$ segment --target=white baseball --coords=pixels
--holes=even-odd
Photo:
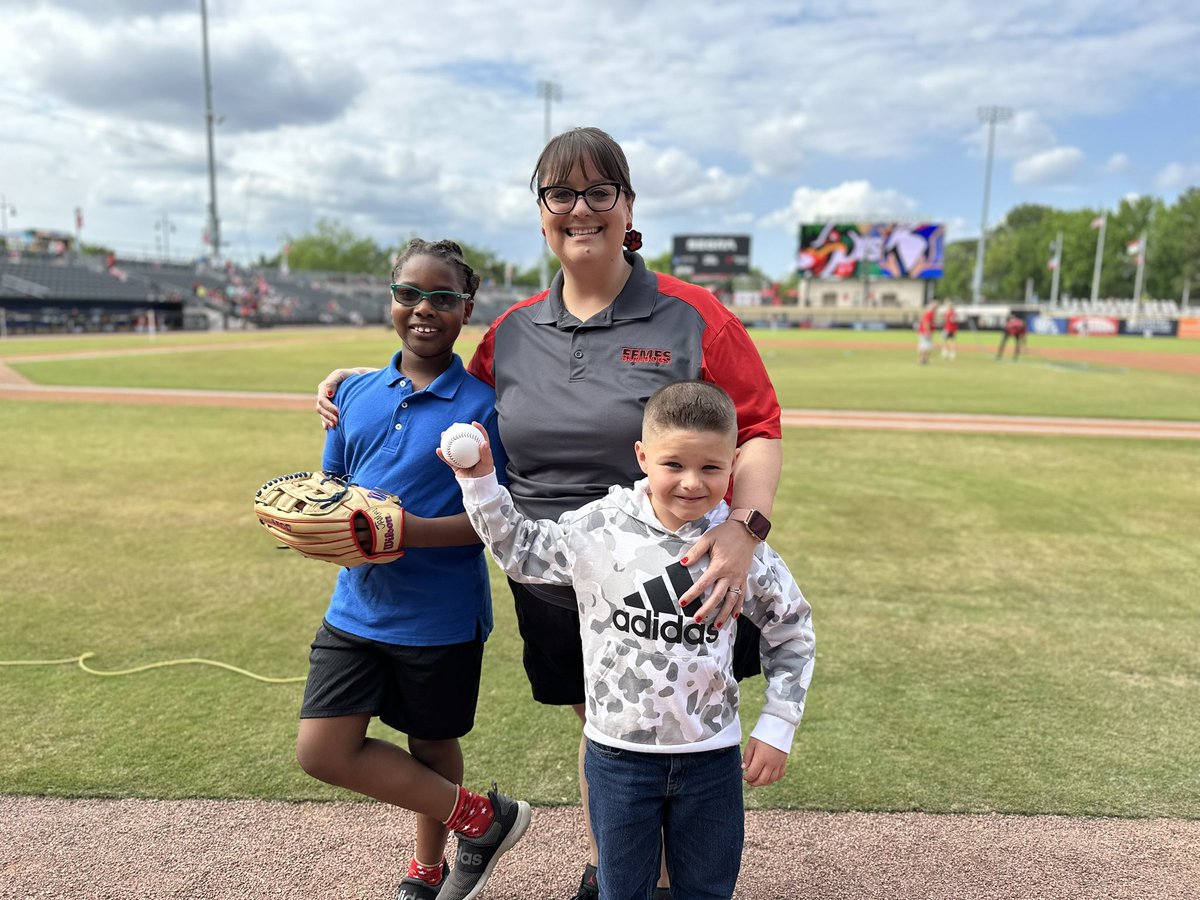
[[[444,458],[458,469],[469,469],[476,465],[480,458],[480,447],[484,440],[484,436],[470,424],[456,423],[441,434],[441,450]]]

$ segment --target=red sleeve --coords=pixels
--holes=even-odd
[[[494,332],[497,323],[493,323],[479,343],[467,367],[467,371],[472,375],[491,386],[495,387],[494,364]]]
[[[533,305],[544,299],[550,291],[545,290],[511,306],[493,322],[481,340],[471,360],[467,366],[467,371],[480,380],[495,387],[495,333],[507,317],[519,309]]]
[[[781,439],[781,412],[777,396],[758,350],[740,321],[732,316],[724,324],[712,324],[706,332],[703,342],[703,356],[701,373],[704,380],[717,384],[729,393],[738,411],[738,446],[755,437]]]

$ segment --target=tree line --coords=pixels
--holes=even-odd
[[[1146,236],[1143,298],[1182,299],[1200,279],[1200,188],[1190,188],[1171,204],[1146,196],[1123,200],[1115,211],[1096,209],[1063,210],[1030,203],[1014,207],[988,235],[983,282],[983,297],[1016,301],[1025,298],[1027,281],[1034,295],[1043,300],[1050,299],[1053,270],[1049,265],[1055,254],[1054,241],[1062,234],[1059,298],[1088,298],[1091,292],[1100,218],[1106,218],[1099,297],[1128,298],[1133,296],[1137,255],[1129,247]],[[386,276],[401,245],[387,248],[333,220],[322,219],[310,233],[284,237],[290,249],[288,263],[292,270],[358,273]],[[948,242],[945,251],[944,275],[935,291],[939,297],[970,299],[978,242],[973,239]],[[498,257],[492,250],[459,241],[467,260],[488,284],[538,285],[540,278],[538,266],[521,269]],[[650,269],[671,272],[671,250],[645,260]],[[783,288],[794,287],[798,279],[794,273],[782,278]],[[558,271],[559,262],[551,255],[548,260],[551,275]],[[276,266],[283,260],[279,257],[259,260],[261,264]]]
[[[1136,243],[1146,237],[1142,298],[1180,299],[1194,288],[1200,273],[1200,188],[1189,188],[1171,205],[1151,196],[1125,199],[1114,212],[1098,209],[1063,210],[1028,203],[1011,209],[1001,224],[988,233],[983,283],[983,297],[1011,300],[1025,298],[1027,279],[1032,279],[1032,292],[1042,300],[1050,299],[1053,271],[1049,264],[1055,255],[1053,245],[1060,231],[1063,237],[1059,297],[1090,298],[1099,231],[1098,220],[1106,217],[1099,298],[1131,298],[1134,294],[1137,259]],[[939,297],[970,299],[978,244],[977,239],[949,242],[945,252],[945,274],[937,289]]]

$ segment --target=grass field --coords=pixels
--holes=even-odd
[[[1018,364],[993,362],[994,334],[963,334],[959,358],[950,365],[937,359],[928,367],[916,367],[912,336],[902,332],[802,331],[754,331],[785,407],[1182,419],[1200,419],[1200,396],[1195,375],[1055,359],[1053,353],[1087,347],[1146,354],[1200,354],[1197,342],[1116,338],[1081,341],[1075,337],[1035,338],[1037,355]],[[40,339],[0,342],[0,360],[40,384],[310,392],[329,370],[341,365],[377,365],[387,360],[396,343],[394,335],[381,328],[358,330],[281,331],[223,335],[120,336],[107,345],[97,338]],[[470,328],[460,341],[460,352],[467,356],[482,332]],[[123,349],[143,350],[143,355],[104,355],[58,358],[64,352],[101,354]],[[42,361],[20,361],[39,354],[52,357]]]
[[[819,809],[966,811],[1200,817],[1200,494],[1194,442],[794,430],[785,433],[786,465],[772,537],[813,603],[819,655],[809,707],[784,781],[747,794],[750,805]],[[219,659],[267,676],[300,676],[336,569],[274,550],[252,518],[250,497],[265,477],[316,463],[323,436],[310,413],[52,403],[0,399],[0,426],[14,495],[0,523],[0,660],[52,660],[94,651],[91,666],[112,670],[189,656]],[[302,775],[291,758],[301,683],[266,684],[214,668],[183,666],[103,679],[60,665],[0,667],[0,792],[65,796],[349,798]],[[915,367],[910,339],[879,351],[837,346],[789,348],[763,333],[764,353],[786,406],[858,408],[880,397],[875,407],[1013,412],[1196,418],[1197,378],[1158,372],[1062,370],[1046,365],[1000,365],[962,353],[954,366]],[[44,383],[184,386],[308,392],[333,364],[380,363],[395,344],[385,333],[346,332],[339,339],[283,332],[255,335],[254,350],[211,349],[146,356],[15,363],[17,370]],[[514,793],[544,804],[576,802],[573,764],[577,733],[566,714],[529,701],[506,588],[496,582],[497,630],[489,642],[477,727],[464,744],[476,785],[494,775]],[[0,342],[0,358],[117,347],[78,340]],[[760,681],[748,683],[743,719],[754,722]]]

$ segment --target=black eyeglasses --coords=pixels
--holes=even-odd
[[[471,294],[442,290],[428,292],[418,289],[411,285],[400,283],[392,283],[390,287],[393,300],[403,306],[409,308],[417,307],[423,299],[427,299],[436,310],[450,312],[458,308],[459,303],[471,300]]]
[[[623,188],[619,183],[612,182],[593,185],[581,191],[564,186],[549,186],[538,189],[538,197],[550,213],[564,215],[572,212],[579,197],[583,197],[586,204],[593,212],[607,212],[614,208]]]

